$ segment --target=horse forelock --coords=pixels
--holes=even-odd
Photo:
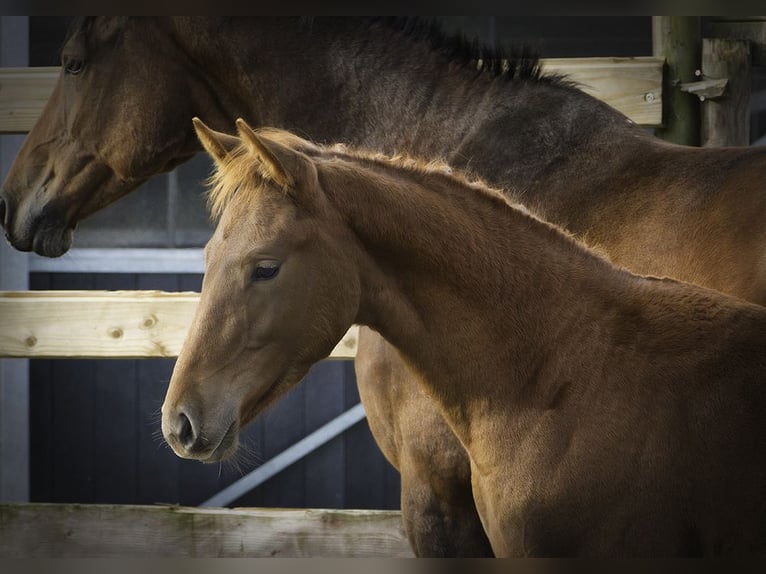
[[[233,198],[240,193],[242,189],[250,189],[261,186],[266,175],[261,164],[253,160],[248,149],[244,145],[240,145],[231,151],[225,161],[217,166],[206,182],[209,187],[207,194],[207,204],[213,221],[219,221],[226,208]]]
[[[207,204],[213,221],[218,221],[231,200],[245,189],[256,190],[263,187],[264,183],[271,178],[263,163],[254,158],[246,145],[240,144],[229,152],[227,159],[222,163],[218,165],[207,181],[209,188],[207,195]],[[258,135],[302,153],[309,154],[321,153],[321,148],[306,140],[290,132],[274,128],[262,128],[255,131]]]

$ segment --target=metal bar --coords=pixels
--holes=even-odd
[[[241,478],[207,500],[199,505],[219,507],[226,506],[318,448],[341,434],[346,430],[363,419],[365,414],[362,404],[359,403],[268,461],[247,475]]]
[[[202,248],[178,249],[156,248],[81,248],[71,250],[61,257],[54,259],[31,255],[29,263],[31,272],[56,273],[188,273],[200,274],[204,273],[204,261]]]

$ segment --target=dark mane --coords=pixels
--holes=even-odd
[[[563,77],[556,75],[543,73],[540,66],[540,57],[528,46],[523,45],[510,47],[505,45],[491,46],[479,42],[477,38],[469,39],[462,33],[448,34],[444,31],[442,23],[437,20],[417,17],[372,17],[372,23],[378,23],[399,32],[415,41],[428,42],[432,48],[454,62],[464,66],[474,66],[479,71],[489,73],[494,76],[509,79],[526,79],[559,82],[563,81]]]

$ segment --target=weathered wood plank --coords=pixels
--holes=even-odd
[[[298,509],[292,510],[250,508],[226,509],[206,509],[166,506],[41,504],[0,504],[0,558],[192,557],[411,557],[412,553],[402,529],[401,514],[395,511]]]
[[[60,68],[56,67],[32,67],[28,68],[0,68],[0,133],[21,133],[29,131],[39,117],[47,101],[52,93]]]
[[[550,71],[565,74],[573,81],[579,83],[585,91],[613,106],[639,124],[647,126],[660,126],[662,119],[662,61],[656,58],[642,57],[638,58],[589,58],[567,59],[542,59],[543,68]],[[34,68],[0,68],[0,133],[13,133],[29,131],[35,123],[52,91],[59,74],[59,67]]]
[[[584,91],[610,105],[626,115],[637,124],[649,127],[662,126],[663,75],[663,59],[648,57],[635,58],[588,58],[542,59],[543,70],[564,74]]]
[[[759,66],[766,66],[766,16],[743,16],[731,17],[717,16],[709,18],[707,34],[714,38],[746,40],[750,43],[751,51],[752,65]]]
[[[174,293],[154,291],[0,291],[0,357],[60,358],[85,357],[137,358],[144,357],[177,357],[192,320],[200,294],[190,292]],[[331,358],[353,358],[356,352],[358,328],[352,327],[331,354]]]

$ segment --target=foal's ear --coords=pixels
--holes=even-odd
[[[244,144],[249,148],[250,152],[259,158],[265,170],[268,177],[283,187],[293,187],[295,180],[291,172],[295,172],[299,161],[295,151],[272,140],[260,137],[243,119],[239,118],[236,122],[238,133]]]
[[[200,142],[204,148],[211,156],[217,164],[222,164],[228,159],[229,153],[233,149],[240,144],[240,140],[235,136],[213,130],[203,123],[198,117],[194,117],[192,120],[195,131]]]

